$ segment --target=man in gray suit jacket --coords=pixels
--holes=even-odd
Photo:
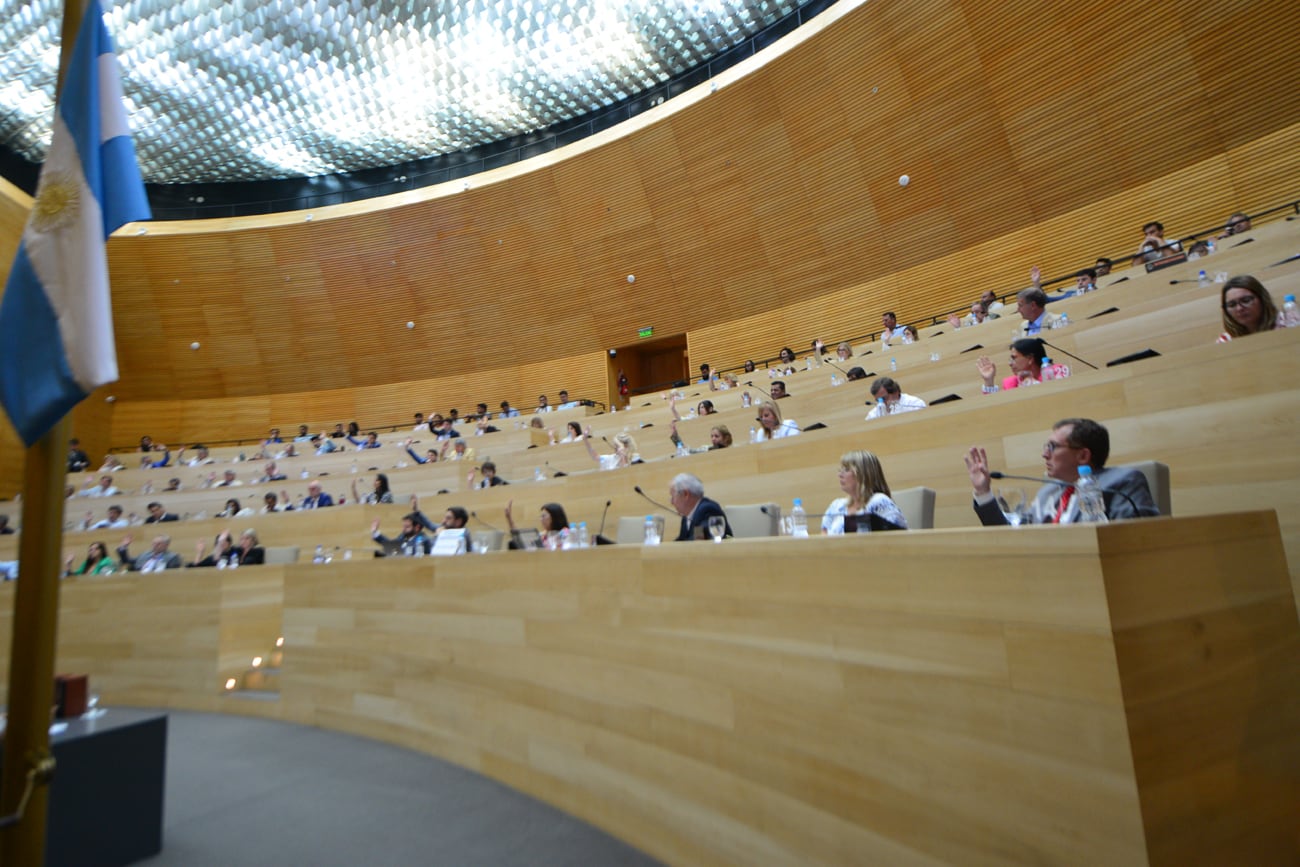
[[[130,556],[129,549],[132,539],[132,535],[127,535],[117,550],[121,562],[129,566],[130,571],[140,572],[182,568],[183,562],[179,555],[169,550],[170,536],[160,534],[153,539],[150,550],[134,558]]]
[[[1079,467],[1088,464],[1099,487],[1102,491],[1109,520],[1154,516],[1159,514],[1150,492],[1145,476],[1135,469],[1104,467],[1110,448],[1108,431],[1103,425],[1090,419],[1070,418],[1057,422],[1043,448],[1046,476],[1063,484],[1045,484],[1037,493],[1031,506],[1029,523],[1072,523],[1078,519],[1078,502],[1073,495]],[[974,491],[974,508],[983,525],[1004,525],[1009,523],[999,506],[991,489],[991,480],[986,453],[982,448],[972,447],[965,459]],[[1062,506],[1067,491],[1071,496]]]

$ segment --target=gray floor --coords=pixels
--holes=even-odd
[[[628,865],[654,865],[658,862],[580,821],[488,779],[433,758],[360,738],[301,726],[237,716],[170,711],[163,853],[140,865],[188,867],[254,865]]]

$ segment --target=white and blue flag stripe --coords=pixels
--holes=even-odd
[[[110,234],[125,223],[150,218],[124,108],[117,62],[98,0],[90,0],[81,23],[55,115],[52,142],[40,175],[36,197],[0,303],[0,400],[20,437],[29,447],[94,389],[118,379],[105,242]]]

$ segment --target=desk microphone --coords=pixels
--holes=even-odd
[[[609,509],[612,503],[612,500],[607,499],[602,514],[602,520],[593,540],[596,545],[609,544],[614,544],[614,542],[603,536],[603,531]]]
[[[1037,477],[1009,474],[996,471],[989,474],[991,479],[1013,479],[1037,482],[1041,484],[1051,484],[1062,488],[1072,486],[1072,484],[1046,476]],[[1141,516],[1150,512],[1150,508],[1139,507],[1129,494],[1116,488],[1095,484],[1096,488],[1104,493],[1121,496],[1128,502],[1136,515]],[[1158,509],[1152,514],[1159,515]]]
[[[1040,342],[1044,345],[1049,347],[1097,371],[1098,367],[1061,348],[1049,343],[1045,340],[1039,337]]]
[[[489,529],[498,532],[502,532],[497,528],[482,519],[478,516],[476,511],[470,511],[470,517],[482,524]]]
[[[1178,279],[1170,281],[1169,285],[1188,284],[1194,283],[1199,284],[1199,279]]]
[[[769,398],[769,400],[774,400],[771,395],[770,391],[765,389],[760,386],[755,385],[752,381],[746,381],[745,385],[754,388],[758,390]]]
[[[844,369],[834,362],[830,361],[828,358],[823,359],[824,363],[829,365],[844,375],[847,380],[848,378],[848,373]]]
[[[634,486],[634,491],[643,498],[658,508],[664,511],[674,515],[678,514],[675,509],[657,502],[648,496],[639,485]]]

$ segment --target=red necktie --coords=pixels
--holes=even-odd
[[[1064,487],[1053,522],[1059,524],[1067,509],[1075,489],[1073,485]]]

